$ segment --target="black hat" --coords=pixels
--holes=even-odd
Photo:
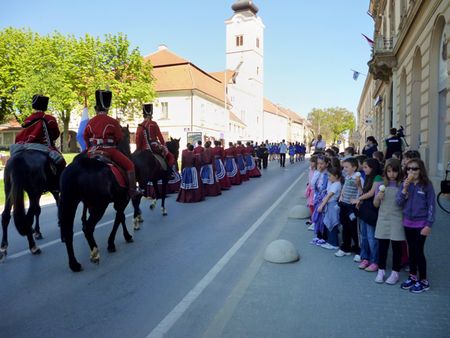
[[[153,113],[153,104],[151,103],[147,103],[149,104],[144,104],[143,107],[143,114],[144,116],[148,115],[152,115]]]
[[[36,94],[36,95],[33,96],[32,101],[32,107],[34,110],[41,111],[46,111],[48,106],[49,99],[50,98],[45,96]]]
[[[96,104],[95,109],[98,111],[104,111],[109,109],[111,105],[112,97],[112,92],[108,90],[96,90],[95,94],[96,100]]]

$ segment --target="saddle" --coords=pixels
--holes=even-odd
[[[167,171],[168,170],[168,166],[166,161],[164,157],[162,155],[155,153],[153,153],[156,159],[157,159],[160,164],[163,171]]]
[[[105,152],[101,150],[95,149],[97,150],[87,152],[87,158],[94,159],[103,163],[107,165],[113,174],[116,180],[120,187],[125,188],[127,188],[127,183],[126,174],[124,170],[116,163],[112,161],[108,153]]]
[[[52,160],[48,163],[50,164],[50,169],[54,175],[58,172],[56,167],[64,162],[63,156],[57,151],[50,148],[46,145],[38,143],[19,143],[17,144],[10,144],[10,154],[11,158],[21,153],[32,150],[41,152],[47,155]]]

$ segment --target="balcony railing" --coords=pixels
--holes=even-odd
[[[392,74],[392,70],[397,64],[396,58],[394,54],[395,38],[393,37],[387,38],[381,35],[375,36],[374,46],[372,52],[372,59],[368,62],[369,68],[369,72],[373,74],[375,80],[389,81]]]

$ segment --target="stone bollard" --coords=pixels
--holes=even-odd
[[[303,205],[295,205],[290,211],[288,217],[290,218],[301,219],[305,219],[310,217],[310,212],[309,208]]]
[[[264,259],[269,262],[276,263],[289,263],[298,261],[300,257],[294,245],[289,241],[280,239],[272,242],[267,246],[264,255]]]

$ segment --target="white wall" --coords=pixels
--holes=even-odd
[[[263,141],[267,140],[272,143],[273,142],[281,142],[282,139],[287,139],[288,131],[288,119],[284,117],[265,111],[264,112],[264,130]],[[256,140],[259,141],[261,140]]]

